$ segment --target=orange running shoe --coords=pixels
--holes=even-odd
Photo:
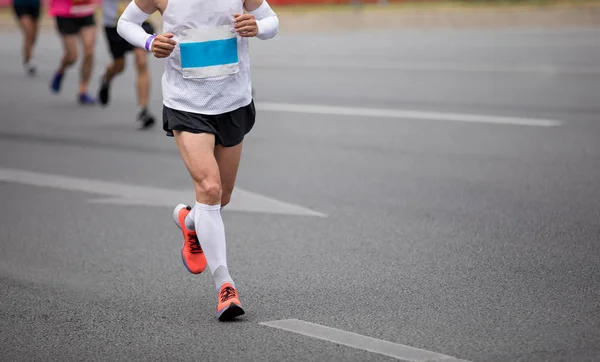
[[[184,220],[191,210],[190,206],[179,204],[174,210],[173,217],[176,224],[182,231],[183,233],[184,240],[181,251],[182,260],[184,265],[188,271],[194,274],[198,274],[204,271],[207,265],[207,262],[203,251],[198,240],[196,232],[187,228]]]
[[[238,294],[235,288],[229,283],[225,283],[221,286],[218,297],[219,301],[217,309],[217,316],[220,321],[226,321],[231,320],[236,317],[245,314],[244,310],[242,309],[241,304],[238,298]]]

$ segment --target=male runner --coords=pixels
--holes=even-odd
[[[50,15],[55,17],[57,28],[63,42],[64,54],[58,69],[53,77],[50,85],[52,92],[57,93],[60,91],[65,71],[69,68],[76,62],[78,57],[77,42],[80,38],[83,44],[83,61],[81,67],[81,71],[78,98],[80,104],[87,105],[91,105],[95,104],[95,99],[87,94],[89,80],[92,72],[96,35],[96,29],[94,15],[96,8],[96,0],[50,0]]]
[[[183,231],[184,241],[181,253],[184,265],[191,273],[200,274],[208,264],[218,292],[217,318],[225,321],[244,314],[234,283],[229,273],[226,258],[226,242],[221,210],[230,200],[239,166],[243,138],[251,129],[255,120],[255,110],[252,98],[248,44],[249,36],[267,40],[277,34],[279,21],[266,0],[134,0],[127,7],[118,23],[118,33],[133,45],[151,50],[157,58],[166,58],[165,69],[162,80],[163,104],[163,130],[174,136],[181,155],[194,183],[196,200],[194,207],[179,204],[174,211],[175,224]],[[162,13],[164,34],[150,37],[142,28],[143,23],[156,9]]]
[[[33,49],[38,33],[38,23],[40,15],[40,0],[14,0],[13,4],[13,8],[22,32],[24,36],[23,41],[23,47],[22,51],[23,55],[23,65],[27,74],[33,77],[36,73],[36,67],[33,61]]]
[[[120,36],[117,31],[117,22],[123,10],[122,3],[118,0],[103,0],[103,13],[105,32],[113,59],[113,62],[108,65],[103,76],[98,97],[101,105],[108,105],[110,98],[110,84],[113,78],[124,70],[125,66],[125,54],[132,50],[135,56],[137,71],[137,82],[136,80],[138,102],[139,110],[136,118],[140,129],[146,129],[150,127],[154,124],[154,117],[148,112],[148,104],[150,89],[150,75],[147,62],[147,50],[140,48],[135,48]],[[154,27],[148,22],[144,22],[142,26],[145,31],[150,34],[154,34]]]

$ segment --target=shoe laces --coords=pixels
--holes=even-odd
[[[232,298],[238,297],[237,296],[237,292],[234,288],[230,286],[226,286],[221,291],[219,296],[220,300],[221,304],[222,303]]]
[[[192,254],[196,254],[203,253],[203,251],[200,245],[198,240],[197,235],[190,233],[188,234],[187,235],[188,243],[191,255]]]

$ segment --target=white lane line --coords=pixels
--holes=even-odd
[[[192,191],[173,190],[169,189],[80,178],[49,174],[6,168],[0,168],[0,181],[71,191],[76,191],[106,196],[105,198],[88,200],[90,203],[105,204],[166,207],[172,207],[177,204],[194,197]],[[327,215],[317,211],[309,209],[299,205],[288,203],[256,193],[239,189],[235,189],[232,195],[231,202],[225,210],[304,216],[326,217]]]
[[[386,62],[365,60],[361,62],[351,62],[342,60],[334,62],[331,58],[325,61],[313,62],[307,60],[301,63],[297,63],[292,61],[278,61],[271,59],[267,61],[256,62],[255,67],[260,68],[328,69],[361,70],[396,71],[450,72],[465,73],[523,73],[554,74],[595,75],[600,75],[600,67],[596,66],[575,66],[546,64],[528,65],[512,65],[508,66],[497,64],[471,63],[431,62]]]
[[[366,117],[396,118],[398,119],[425,120],[478,123],[510,125],[548,127],[558,126],[563,125],[561,121],[556,120],[525,118],[495,116],[436,112],[387,109],[365,108],[332,106],[318,105],[263,102],[256,103],[256,108],[261,111],[285,112],[296,113]]]
[[[273,321],[258,323],[262,325],[300,334],[330,342],[387,356],[406,361],[413,361],[418,362],[425,361],[436,362],[434,361],[456,362],[461,361],[466,362],[468,361],[434,352],[369,337],[350,332],[345,331],[295,319],[289,319],[285,320]]]

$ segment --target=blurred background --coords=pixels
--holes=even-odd
[[[270,41],[251,40],[251,63],[258,122],[245,141],[236,194],[224,212],[230,268],[248,314],[237,323],[220,324],[214,319],[215,295],[210,276],[189,274],[180,262],[180,235],[171,218],[173,205],[193,202],[192,185],[172,139],[162,132],[161,60],[147,57],[152,82],[149,107],[158,124],[144,131],[136,128],[135,58],[128,53],[124,72],[113,80],[109,105],[80,106],[77,99],[80,58],[66,74],[59,95],[49,90],[63,50],[53,20],[43,8],[34,55],[37,73],[30,77],[22,65],[22,38],[9,1],[0,0],[0,284],[0,361],[139,360],[332,361],[453,360],[478,361],[600,361],[600,5],[598,1],[515,0],[511,1],[365,1],[269,0],[280,19],[280,33]],[[99,9],[90,96],[96,96],[111,58]],[[160,15],[155,13],[150,21],[160,30]]]

